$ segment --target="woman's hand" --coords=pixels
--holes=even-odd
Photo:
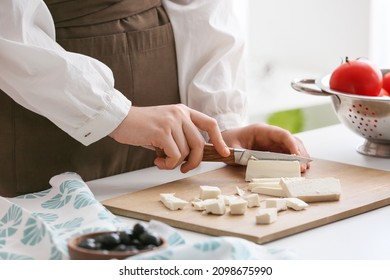
[[[145,107],[136,107],[132,106],[127,116],[123,121],[110,135],[118,142],[125,144],[162,149],[167,157],[156,157],[155,162],[156,166],[162,169],[173,169],[182,163],[187,156],[187,162],[181,166],[181,171],[185,173],[197,167],[201,163],[205,141],[199,130],[207,132],[211,142],[221,156],[227,156],[230,154],[221,134],[216,121],[206,115],[181,104],[173,105]]]
[[[306,157],[310,157],[301,140],[294,136],[288,131],[279,127],[265,124],[254,124],[243,127],[227,130],[221,133],[227,145],[231,147],[244,148],[248,149],[294,154]],[[301,172],[303,172],[309,168],[309,164],[301,164]]]

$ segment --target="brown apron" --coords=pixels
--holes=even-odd
[[[112,69],[115,79],[115,87],[125,95],[137,106],[144,106],[179,103],[176,57],[173,33],[168,17],[161,4],[161,0],[46,0],[55,22],[58,42],[67,50],[88,55],[100,60]],[[103,139],[86,147],[72,138],[45,118],[25,109],[17,104],[4,93],[0,91],[0,196],[12,196],[42,190],[49,187],[48,182],[53,175],[68,171],[78,173],[86,181],[109,176],[133,170],[152,166],[155,156],[154,152],[143,148],[119,144],[109,137]]]

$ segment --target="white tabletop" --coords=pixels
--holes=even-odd
[[[287,237],[263,245],[274,248],[289,249],[304,259],[390,259],[390,205],[379,209],[326,225]],[[312,157],[390,171],[390,159],[377,158],[364,156],[356,152],[356,147],[362,143],[363,139],[351,132],[341,125],[335,125],[298,134],[297,136],[303,140],[307,149]],[[98,180],[87,182],[98,200],[102,200],[130,192],[150,187],[222,167],[224,164],[210,163],[202,163],[198,169],[182,175],[179,170],[163,171],[153,168],[149,168]],[[184,230],[179,230],[187,240],[205,239],[209,236]],[[120,218],[133,225],[137,220],[128,218]]]

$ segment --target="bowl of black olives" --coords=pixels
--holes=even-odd
[[[138,223],[134,225],[132,229],[125,231],[107,231],[90,233],[78,236],[69,240],[68,243],[68,248],[70,259],[77,260],[97,260],[120,259],[124,259],[134,255],[147,252],[158,249],[164,248],[167,244],[165,240],[149,230],[142,223]]]

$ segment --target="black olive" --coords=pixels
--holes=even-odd
[[[139,240],[145,245],[152,245],[157,246],[161,245],[161,240],[156,234],[149,232],[146,231],[139,236]]]
[[[133,227],[133,236],[138,237],[144,232],[146,231],[145,227],[141,224],[140,223],[136,223]]]
[[[98,250],[102,248],[101,247],[100,243],[96,242],[97,241],[93,238],[86,238],[88,239],[84,239],[79,242],[78,246],[82,248],[94,250]]]
[[[136,223],[132,229],[124,231],[106,233],[98,235],[93,238],[88,238],[84,239],[79,242],[78,246],[83,248],[95,250],[102,250],[102,253],[107,253],[110,251],[119,251],[123,252],[127,251],[131,252],[136,253],[140,250],[151,249],[161,245],[161,239],[157,235],[153,233],[148,231],[141,223]]]
[[[110,250],[111,249],[117,245],[120,244],[120,237],[118,233],[116,232],[112,232],[114,233],[109,233],[100,235],[95,238],[97,242],[100,242],[102,246],[102,249],[106,249]]]
[[[131,232],[121,231],[120,233],[119,231],[120,243],[126,245],[130,245],[131,239],[132,237]]]

